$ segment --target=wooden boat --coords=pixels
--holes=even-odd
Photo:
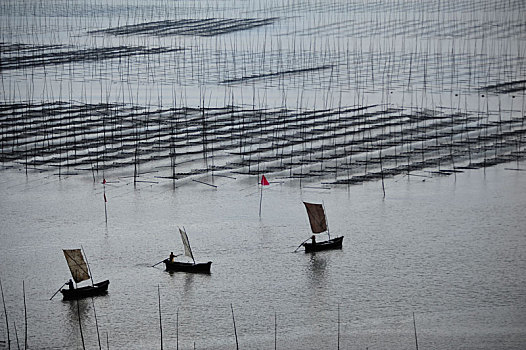
[[[181,272],[200,273],[204,273],[209,274],[211,269],[211,261],[204,263],[196,263],[192,252],[187,234],[184,229],[179,228],[180,233],[184,248],[184,255],[191,258],[193,262],[186,262],[174,261],[173,258],[174,257],[171,253],[171,257],[162,261],[164,262],[166,271],[173,272]]]
[[[204,273],[209,274],[211,269],[212,262],[200,263],[181,262],[175,261],[170,261],[169,259],[165,259],[164,262],[167,271],[176,272],[185,272],[200,273]]]
[[[63,300],[71,300],[78,299],[95,296],[107,294],[109,283],[109,279],[101,282],[96,283],[92,286],[86,286],[78,288],[72,289],[67,289],[67,288],[60,290],[63,295]]]
[[[303,245],[306,253],[335,249],[342,249],[343,240],[344,236],[333,238],[331,239],[323,204],[319,204],[303,202],[306,208],[312,232],[311,242],[304,241],[300,246]],[[319,242],[316,241],[316,234],[322,233],[327,232],[328,236],[328,240]]]
[[[103,295],[107,293],[109,284],[109,280],[101,281],[103,282],[94,283],[90,273],[89,266],[84,258],[81,249],[71,249],[67,250],[63,250],[67,262],[73,279],[76,284],[86,280],[91,279],[92,284],[91,286],[77,287],[73,287],[73,281],[71,280],[64,285],[69,285],[69,288],[64,288],[60,290],[63,296],[63,300],[71,300],[78,299],[100,295]]]
[[[305,252],[313,252],[334,249],[342,249],[343,238],[345,237],[341,236],[336,238],[330,239],[327,241],[320,242],[316,242],[315,244],[305,242],[304,244],[303,244],[305,248]]]

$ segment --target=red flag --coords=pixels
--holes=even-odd
[[[104,201],[107,202],[106,194],[104,192]]]
[[[106,181],[104,177],[102,184],[106,184]]]
[[[269,183],[264,175],[262,175],[261,181],[261,185],[264,186],[270,185],[269,184]]]

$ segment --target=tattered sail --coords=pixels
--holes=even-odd
[[[313,233],[321,233],[327,231],[326,217],[324,211],[322,204],[318,204],[303,202],[306,208],[309,218],[311,229]]]
[[[180,233],[184,247],[185,256],[187,256],[191,258],[195,261],[195,260],[193,256],[188,238],[186,232],[180,228],[179,229]]]
[[[72,249],[68,250],[64,249],[63,251],[69,267],[72,276],[75,282],[78,283],[82,281],[87,280],[90,278],[88,271],[89,271],[86,263],[83,257],[81,249]]]

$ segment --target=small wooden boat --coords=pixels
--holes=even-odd
[[[334,249],[342,249],[342,245],[344,236],[331,239],[327,241],[312,243],[308,243],[306,242],[303,244],[305,248],[305,252],[313,252]]]
[[[65,288],[60,291],[63,295],[63,300],[72,300],[101,295],[107,294],[109,283],[109,279],[101,282],[96,283],[92,286],[86,286],[78,288],[70,289]]]
[[[318,204],[303,202],[306,208],[312,232],[311,242],[304,241],[300,246],[303,245],[306,253],[335,249],[342,249],[343,240],[344,236],[333,238],[331,240],[329,229],[327,224],[326,215],[322,204]],[[318,242],[316,240],[315,234],[323,233],[327,232],[329,240]]]
[[[63,300],[71,300],[78,299],[106,294],[108,290],[109,280],[101,281],[103,282],[94,283],[92,278],[90,275],[90,271],[89,266],[85,260],[81,249],[65,249],[63,251],[75,284],[91,279],[92,285],[81,287],[74,287],[71,279],[64,285],[69,285],[69,288],[64,288],[60,290],[63,296]]]
[[[210,261],[203,263],[196,263],[192,252],[187,234],[184,229],[179,228],[180,233],[184,248],[184,255],[191,258],[193,262],[186,262],[174,261],[173,259],[174,257],[172,252],[170,258],[163,260],[165,265],[166,271],[173,272],[182,272],[199,273],[203,273],[210,274],[211,266],[212,262]]]
[[[167,271],[174,272],[182,272],[203,273],[210,274],[212,261],[204,263],[194,263],[186,262],[170,261],[169,259],[165,259],[164,262]]]

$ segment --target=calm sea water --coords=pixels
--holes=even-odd
[[[83,349],[80,324],[86,348],[113,349],[161,349],[161,330],[164,349],[235,349],[234,316],[240,349],[415,349],[415,323],[419,349],[526,349],[526,180],[523,171],[506,170],[526,164],[507,164],[446,176],[400,176],[386,180],[384,199],[380,182],[328,188],[315,183],[311,188],[289,179],[284,183],[267,172],[271,185],[260,191],[256,176],[200,177],[218,188],[189,181],[176,184],[155,177],[158,168],[169,169],[169,163],[147,164],[135,188],[130,169],[92,174],[62,166],[60,172],[81,172],[76,176],[58,176],[51,167],[77,148],[59,147],[59,159],[54,156],[44,172],[18,170],[3,162],[0,172],[0,274],[7,313],[0,307],[0,348],[8,348],[8,330],[12,348],[24,345],[24,284],[26,297],[28,349]],[[235,105],[300,110],[376,105],[420,111],[458,111],[500,121],[524,116],[524,97],[490,89],[491,98],[482,99],[480,91],[487,86],[524,80],[524,6],[521,2],[467,1],[292,1],[255,0],[245,1],[26,1],[10,0],[0,3],[0,35],[5,62],[19,62],[3,70],[0,103],[98,104],[119,103],[128,108],[207,107]],[[109,295],[75,303],[49,298],[71,277],[61,249],[84,248],[95,281],[110,279]],[[324,203],[332,236],[345,235],[343,250],[309,254],[292,252],[311,234],[302,201]],[[158,262],[183,250],[177,227],[186,228],[197,261],[213,261],[211,275],[168,274]],[[156,21],[201,20],[196,31],[165,34],[150,31],[111,35],[94,31]],[[223,26],[224,33],[199,33],[209,19],[243,20],[255,18],[273,20],[272,25],[230,32],[230,25]],[[2,153],[28,151],[24,140],[8,141],[23,128],[2,125]],[[520,155],[523,139],[517,132],[515,143],[495,137],[496,144],[468,151],[488,154],[512,147]],[[64,127],[58,126],[49,133],[27,132],[24,136],[39,147],[52,144]],[[131,54],[94,58],[85,51],[125,46]],[[183,49],[155,55],[141,54],[140,47]],[[107,136],[95,122],[96,134],[79,134],[77,141]],[[198,155],[188,164],[183,156],[182,166],[205,168]],[[45,64],[39,59],[70,52],[74,54]],[[103,177],[107,179],[105,209]],[[36,54],[36,61],[25,59]]]
[[[173,189],[171,183],[139,183],[135,189],[130,179],[106,173],[107,226],[105,222],[102,175],[98,173],[96,184],[90,175],[59,177],[50,173],[24,173],[11,170],[2,170],[0,210],[0,274],[6,302],[12,346],[16,344],[14,324],[22,344],[24,330],[22,285],[24,281],[28,316],[28,345],[34,349],[82,349],[79,314],[86,348],[98,348],[96,312],[102,348],[127,349],[161,348],[158,291],[160,291],[164,349],[232,349],[236,347],[231,306],[232,304],[240,349],[272,349],[301,349],[341,349],[414,349],[413,311],[415,315],[419,349],[520,349],[526,347],[526,239],[525,234],[526,180],[522,171],[505,170],[516,163],[444,177],[399,177],[387,180],[385,200],[379,183],[327,189],[300,188],[299,183],[280,184],[269,178],[271,185],[263,189],[262,216],[258,216],[260,195],[256,178],[214,178],[217,189],[191,182]],[[51,295],[70,277],[61,249],[84,247],[95,280],[110,279],[109,295],[75,302],[63,302],[59,294],[50,302]],[[302,201],[324,202],[332,235],[345,235],[343,250],[314,254],[292,253],[309,235],[309,227]],[[213,261],[211,275],[172,274],[152,265],[168,256],[170,251],[183,252],[177,226],[186,227],[197,261]],[[0,324],[0,347],[7,348],[5,313]]]

